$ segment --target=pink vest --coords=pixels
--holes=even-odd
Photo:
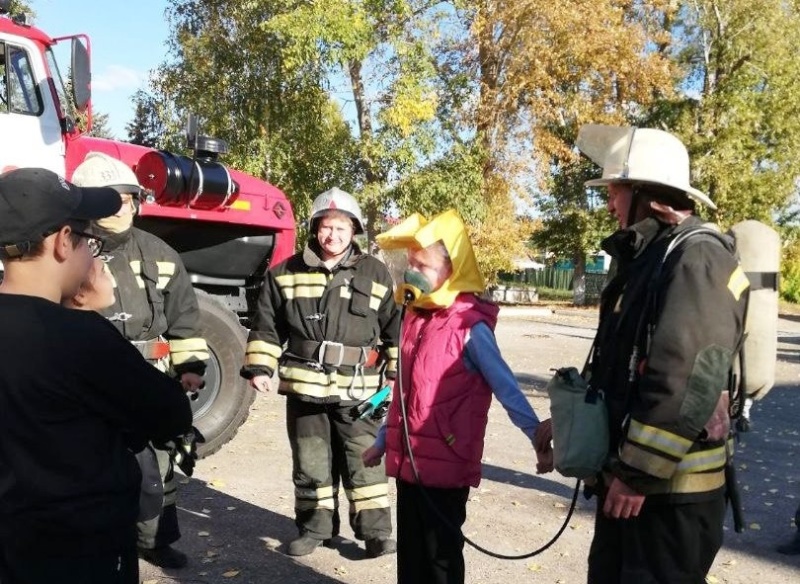
[[[406,400],[411,447],[422,485],[439,488],[478,487],[481,477],[481,464],[488,413],[492,397],[492,390],[480,373],[468,369],[464,362],[466,337],[473,325],[483,321],[494,331],[498,310],[497,306],[466,293],[459,295],[449,308],[432,311],[409,311],[405,318],[401,343],[401,371]],[[416,482],[407,453],[401,416],[399,389],[397,384],[387,417],[386,452],[386,474],[411,483]]]

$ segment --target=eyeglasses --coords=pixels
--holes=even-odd
[[[72,233],[78,236],[87,240],[87,245],[91,253],[94,258],[100,256],[103,251],[103,247],[104,243],[102,239],[94,235],[80,231],[72,230]]]

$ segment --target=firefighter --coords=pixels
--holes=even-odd
[[[105,240],[105,259],[115,283],[116,303],[102,313],[154,366],[177,377],[187,392],[196,392],[204,386],[203,377],[209,355],[205,340],[200,336],[198,303],[188,275],[177,252],[156,236],[132,226],[141,190],[135,175],[127,165],[103,153],[91,152],[75,171],[73,179],[78,186],[111,186],[121,194],[122,206],[117,215],[94,222],[91,231]],[[180,538],[176,506],[177,484],[174,472],[174,458],[179,457],[185,473],[192,474],[193,458],[178,450],[193,447],[183,436],[165,443],[152,444],[137,457],[145,474],[151,473],[156,464],[162,480],[163,498],[161,513],[138,522],[138,544],[140,557],[157,566],[176,569],[186,566],[187,556],[170,545]]]
[[[703,224],[695,214],[696,205],[717,208],[708,196],[690,185],[688,152],[678,138],[662,130],[591,125],[581,129],[577,147],[603,168],[602,178],[585,183],[608,188],[607,210],[618,220],[620,229],[605,240],[601,247],[615,259],[617,268],[603,292],[591,366],[591,383],[606,393],[611,434],[608,459],[597,485],[598,502],[594,536],[589,555],[588,583],[702,583],[722,543],[726,493],[725,470],[729,455],[727,444],[730,433],[728,378],[742,336],[749,283],[728,245],[713,235],[693,235],[667,253],[667,248],[680,236]]]
[[[300,536],[288,544],[287,554],[295,556],[307,555],[339,533],[338,492],[340,478],[349,502],[349,520],[357,539],[364,540],[367,558],[396,552],[396,542],[390,538],[392,530],[384,466],[369,468],[362,463],[362,453],[374,442],[380,422],[370,418],[355,420],[350,411],[386,384],[392,385],[396,370],[399,312],[393,298],[393,283],[387,268],[378,260],[362,252],[353,237],[365,231],[359,207],[354,197],[336,187],[318,196],[313,203],[309,223],[310,238],[304,250],[274,267],[267,273],[249,338],[242,373],[255,390],[267,391],[276,369],[280,380],[279,393],[286,396],[287,431],[293,457],[293,479],[295,487],[295,521]]]

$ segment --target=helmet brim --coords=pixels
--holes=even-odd
[[[597,186],[607,187],[608,185],[617,183],[622,184],[644,184],[660,186],[666,186],[686,193],[689,198],[713,210],[718,208],[709,197],[704,193],[690,186],[683,186],[679,187],[664,183],[630,176],[625,178],[618,178],[610,177],[588,180],[584,184],[589,187],[599,187]]]

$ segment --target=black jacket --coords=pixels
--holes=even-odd
[[[109,234],[94,228],[104,240],[105,258],[116,285],[116,304],[102,312],[129,341],[148,341],[162,336],[170,342],[171,365],[177,373],[194,372],[203,375],[209,355],[206,343],[201,334],[199,322],[200,315],[196,296],[189,276],[177,252],[156,236],[135,227],[122,234]]]
[[[729,372],[743,332],[748,283],[729,246],[709,235],[694,235],[676,248],[660,268],[669,242],[680,233],[702,225],[697,217],[689,217],[677,226],[668,226],[650,218],[610,236],[602,246],[616,259],[617,271],[602,294],[601,314],[591,372],[591,384],[605,391],[609,407],[611,435],[609,472],[643,494],[691,495],[713,492],[722,486],[727,436],[710,439],[706,427],[715,412],[725,413]]]
[[[281,379],[279,392],[317,403],[353,403],[369,397],[380,385],[379,367],[385,364],[385,375],[391,378],[395,377],[400,313],[393,297],[393,282],[386,266],[374,257],[363,254],[354,243],[349,256],[331,270],[325,267],[320,257],[316,242],[311,242],[306,249],[271,269],[265,279],[249,338],[242,375],[248,378],[261,374],[271,375],[277,367]],[[352,349],[363,348],[366,352],[380,344],[383,361],[360,368],[349,365],[321,365],[308,350],[323,341],[339,343]],[[339,348],[332,346],[327,348],[328,355],[335,355]]]
[[[0,502],[0,546],[38,549],[46,555],[120,549],[134,533],[141,476],[132,449],[140,448],[148,440],[166,440],[191,430],[192,412],[180,384],[154,369],[100,314],[67,309],[44,299],[0,293]]]

